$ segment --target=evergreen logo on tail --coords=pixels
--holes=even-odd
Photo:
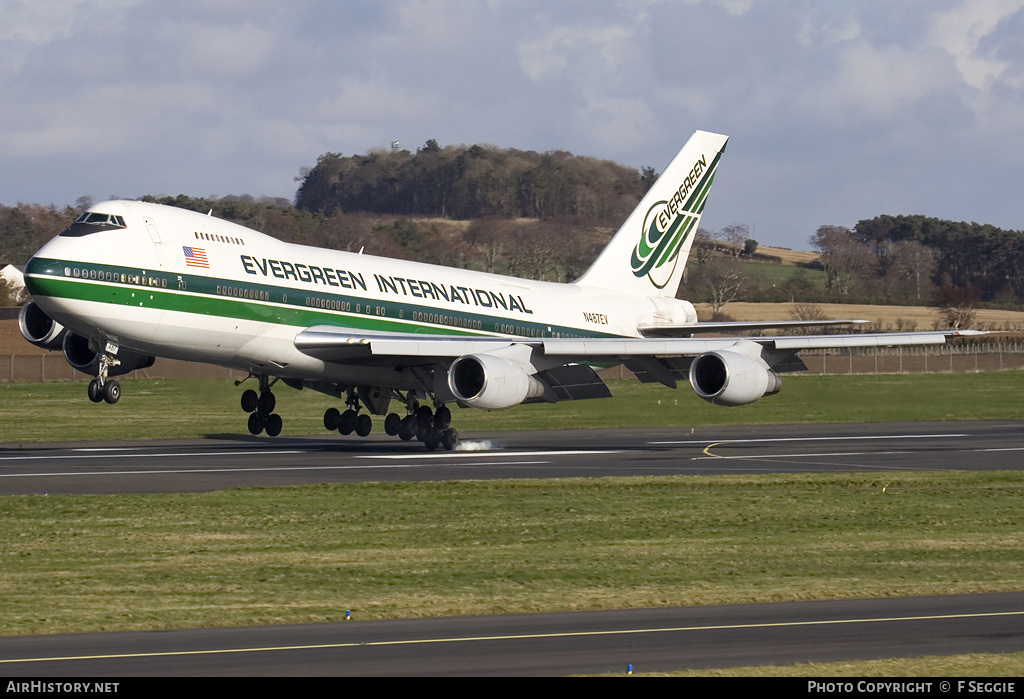
[[[679,252],[694,233],[718,164],[717,155],[709,166],[706,155],[701,155],[677,189],[669,199],[658,201],[651,206],[644,218],[640,239],[633,251],[631,258],[631,270],[636,277],[648,276],[652,284],[662,289],[672,278],[679,259]]]

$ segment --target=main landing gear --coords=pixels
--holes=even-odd
[[[404,441],[409,441],[415,438],[423,443],[429,451],[435,451],[439,446],[451,452],[459,443],[458,432],[451,427],[451,411],[441,403],[435,412],[428,406],[420,405],[411,391],[405,398],[407,413],[403,419],[396,413],[389,413],[385,420],[385,432],[390,436],[397,436]]]
[[[365,413],[360,414],[361,407],[358,396],[351,388],[346,394],[346,409],[343,413],[333,407],[326,410],[323,419],[324,427],[330,431],[336,430],[343,435],[349,435],[354,432],[360,437],[367,437],[372,430],[372,420],[369,414]]]
[[[389,402],[396,397],[406,404],[405,418],[394,412],[385,415],[384,430],[390,436],[397,436],[404,441],[419,440],[431,451],[442,448],[451,452],[459,443],[459,433],[451,427],[451,411],[442,404],[435,401],[436,410],[419,403],[416,392],[408,391],[405,395],[389,389],[361,386],[349,388],[346,393],[344,412],[332,406],[324,412],[323,423],[325,428],[347,436],[354,433],[360,437],[366,437],[371,433],[373,425],[370,413],[383,414],[387,411]],[[263,432],[272,437],[279,435],[282,429],[282,418],[274,412],[276,400],[270,388],[278,381],[265,375],[249,375],[259,379],[259,392],[252,389],[244,391],[241,397],[241,408],[249,414],[248,427],[250,434],[257,435]],[[333,390],[324,392],[337,397],[338,391],[336,385]]]
[[[281,433],[283,422],[281,416],[275,413],[276,399],[270,388],[274,382],[270,382],[267,376],[261,375],[259,379],[259,393],[251,389],[244,391],[241,397],[241,406],[244,412],[250,413],[248,420],[248,429],[251,435],[257,435],[264,431],[271,437],[277,436]]]

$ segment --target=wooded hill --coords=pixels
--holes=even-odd
[[[368,212],[461,219],[472,219],[488,216],[547,219],[569,216],[591,218],[607,223],[624,220],[656,178],[653,168],[640,171],[607,161],[573,155],[563,150],[543,153],[478,145],[441,147],[432,139],[414,154],[407,150],[377,151],[345,157],[338,153],[322,154],[314,168],[304,170],[295,204],[298,209],[315,212]]]

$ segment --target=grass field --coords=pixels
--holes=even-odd
[[[786,375],[781,392],[746,406],[726,408],[705,403],[686,384],[675,390],[629,380],[609,382],[614,398],[608,399],[519,406],[514,409],[489,413],[468,409],[454,411],[453,424],[461,431],[519,429],[677,426],[683,429],[698,425],[767,424],[822,422],[1024,418],[1024,371],[961,374],[820,376]],[[88,402],[85,382],[0,384],[0,440],[8,444],[99,439],[177,438],[246,433],[245,416],[238,403],[241,390],[228,381],[171,380],[124,380],[121,402],[113,406]],[[327,435],[322,425],[323,410],[339,401],[311,391],[298,392],[283,386],[277,390],[278,412],[284,419],[284,435]],[[382,419],[375,418],[374,433],[382,433]]]
[[[347,609],[358,619],[530,612],[1018,590],[1024,575],[1021,527],[1024,479],[1018,472],[945,472],[378,483],[229,490],[204,494],[7,497],[0,499],[0,634],[9,635],[76,631],[313,622],[342,619]]]
[[[843,677],[854,678],[919,678],[948,677],[967,678],[990,677],[1018,678],[1024,671],[1024,653],[1008,653],[1004,654],[971,654],[951,656],[936,656],[828,663],[808,663],[786,666],[741,667],[713,670],[695,670],[673,673],[645,674],[641,672],[634,673],[639,676],[704,677],[794,677],[827,678]],[[936,682],[933,692],[939,688]]]

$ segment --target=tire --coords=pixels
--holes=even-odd
[[[448,429],[451,424],[451,410],[444,406],[440,406],[437,410],[434,417],[435,426],[442,430]]]
[[[338,429],[341,413],[337,408],[332,407],[325,410],[323,422],[325,428],[329,431],[333,431]]]
[[[417,430],[416,418],[413,416],[408,416],[401,420],[398,436],[404,441],[410,441],[416,436]]]
[[[372,430],[372,418],[367,414],[363,414],[356,417],[355,430],[356,434],[360,437],[365,437],[369,435]]]
[[[430,428],[425,433],[422,440],[428,451],[435,451],[441,443],[441,436],[439,431],[435,428]]]
[[[337,429],[343,435],[349,435],[355,430],[357,414],[354,410],[349,409],[341,413]]]
[[[455,429],[449,428],[442,431],[441,436],[441,444],[446,451],[452,451],[457,447],[459,440],[458,432]]]
[[[99,379],[93,379],[88,386],[88,396],[90,400],[95,403],[103,402],[103,389],[100,384]]]
[[[257,407],[259,413],[264,416],[268,416],[273,413],[274,409],[276,406],[276,399],[273,393],[269,391],[265,391],[259,395]]]
[[[258,412],[254,412],[249,415],[247,427],[251,435],[259,435],[263,430],[263,420],[261,416]]]
[[[103,399],[109,404],[114,404],[118,402],[121,394],[121,390],[118,381],[114,380],[108,380],[103,388]]]
[[[275,437],[279,435],[282,431],[283,421],[280,415],[274,413],[269,415],[266,419],[265,429],[268,436]]]
[[[242,410],[247,413],[251,413],[256,411],[258,406],[258,399],[259,397],[256,391],[250,389],[243,392],[240,402]]]
[[[389,436],[394,436],[398,435],[400,426],[402,419],[397,413],[391,413],[386,416],[384,423],[384,431]]]
[[[419,406],[414,414],[420,427],[427,427],[433,425],[433,413],[429,406]]]

